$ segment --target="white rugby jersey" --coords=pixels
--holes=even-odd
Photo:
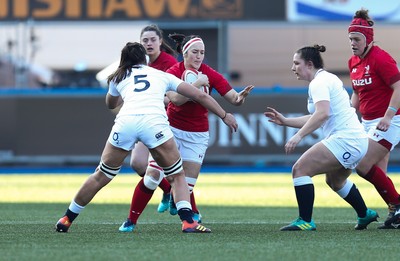
[[[137,68],[132,68],[132,72],[124,80],[117,84],[114,82],[110,82],[108,93],[113,96],[121,96],[124,102],[117,116],[147,114],[162,114],[167,118],[165,109],[164,100],[165,93],[169,91],[177,91],[177,86],[183,82],[182,80],[168,73],[143,65],[142,65]]]
[[[321,126],[325,137],[327,137],[337,132],[348,133],[360,132],[360,129],[364,132],[355,110],[351,105],[349,94],[344,87],[342,81],[335,75],[324,70],[320,69],[316,74],[314,78],[309,85],[308,95],[309,95],[307,108],[311,114],[315,112],[315,104],[319,101],[330,101],[330,110],[329,117],[325,123]]]

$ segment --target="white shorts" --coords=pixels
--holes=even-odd
[[[108,140],[113,146],[129,151],[133,149],[136,142],[140,141],[150,149],[157,147],[173,137],[173,134],[169,126],[167,118],[161,115],[131,115],[125,116],[117,117],[110,133]]]
[[[188,161],[197,163],[201,165],[203,162],[208,145],[209,137],[209,132],[189,132],[185,131],[172,127],[171,128],[173,133],[180,153],[183,161]]]
[[[384,132],[376,129],[377,124],[378,124],[381,119],[382,118],[378,118],[373,120],[366,120],[362,119],[362,123],[366,132],[368,133],[369,138],[377,142],[383,146],[385,146],[389,151],[393,150],[395,146],[399,143],[400,139],[400,115],[395,115],[392,119],[390,126],[388,130]]]
[[[354,169],[361,160],[366,154],[368,149],[368,138],[365,134],[360,137],[354,138],[346,138],[338,137],[335,133],[326,139],[322,140],[322,142],[334,155],[343,167],[347,169]]]

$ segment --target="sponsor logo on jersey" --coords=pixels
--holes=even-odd
[[[372,79],[370,76],[369,78],[354,80],[352,80],[353,86],[363,86],[372,84]]]
[[[367,76],[369,76],[369,72],[370,66],[368,65],[364,67],[365,69],[364,75]]]

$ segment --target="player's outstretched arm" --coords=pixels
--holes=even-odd
[[[241,92],[237,92],[233,89],[224,95],[224,98],[233,105],[239,106],[243,104],[245,100],[245,99],[250,93],[253,90],[254,86],[252,85],[248,85],[250,86],[246,86]]]
[[[197,88],[192,85],[185,82],[182,82],[178,87],[177,92],[199,103],[222,119],[225,124],[230,127],[231,131],[237,131],[238,125],[235,118],[232,114],[226,112],[218,103],[214,98],[206,93],[201,91]]]

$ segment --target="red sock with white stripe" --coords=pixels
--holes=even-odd
[[[195,178],[186,177],[185,179],[188,184],[188,186],[190,194],[190,203],[192,207],[192,211],[195,213],[199,213],[197,207],[193,190],[195,185],[197,181],[197,179]]]
[[[129,215],[129,218],[133,224],[136,224],[138,219],[145,208],[152,197],[152,196],[154,192],[155,191],[148,188],[144,185],[144,178],[142,178],[137,185],[134,192],[131,203]]]

